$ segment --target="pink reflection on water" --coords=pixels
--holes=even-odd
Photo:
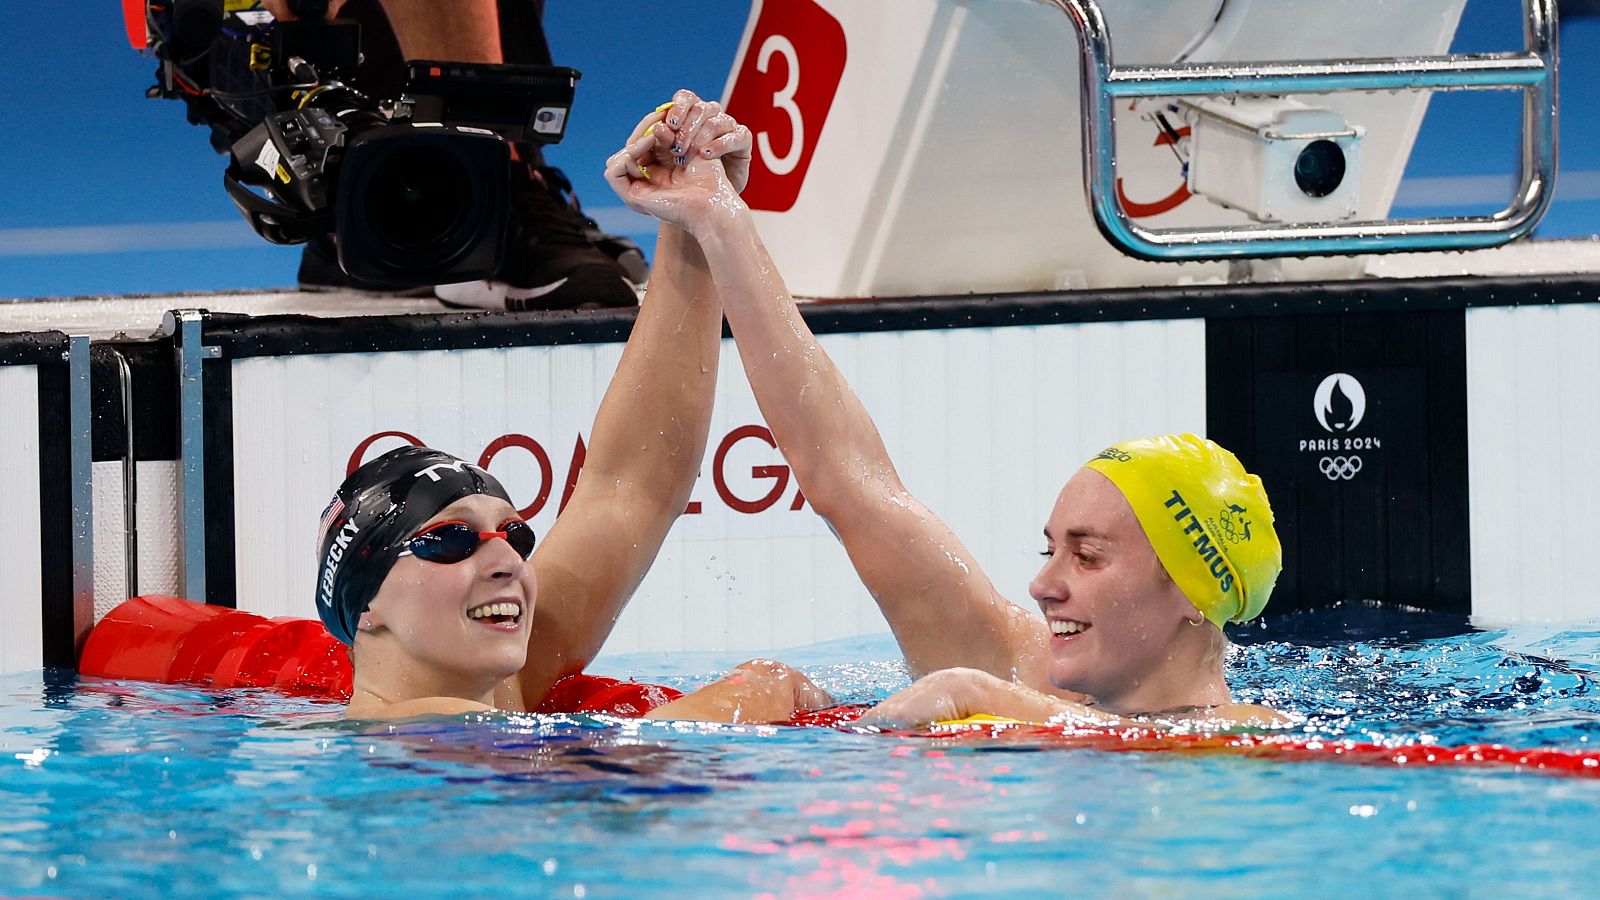
[[[883,870],[887,867],[907,868],[936,859],[961,860],[966,857],[966,840],[949,837],[930,837],[885,833],[905,827],[898,819],[880,820],[857,818],[833,826],[816,823],[809,825],[804,835],[793,835],[772,839],[753,839],[730,833],[725,834],[718,845],[725,851],[763,855],[781,855],[790,861],[815,865],[810,872],[785,877],[781,894],[761,894],[772,897],[795,894],[824,897],[918,898],[939,893],[936,880],[928,878],[907,882]]]
[[[1010,773],[1011,765],[949,756],[941,749],[899,746],[889,752],[893,758],[917,757],[919,763],[909,769],[884,768],[876,780],[839,785],[845,796],[804,800],[796,809],[805,822],[791,825],[792,834],[725,834],[718,844],[722,851],[764,857],[770,862],[755,866],[749,882],[759,896],[922,898],[947,893],[936,878],[927,875],[929,863],[964,861],[974,843],[985,844],[1039,842],[1045,839],[1042,832],[1018,830],[967,836],[959,826],[962,811],[991,802],[1006,791],[992,782],[995,776]],[[913,767],[923,783],[912,789]],[[811,777],[827,777],[814,770]],[[935,784],[925,783],[930,774]]]

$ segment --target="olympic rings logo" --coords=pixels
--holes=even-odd
[[[1351,480],[1361,471],[1363,462],[1360,456],[1346,456],[1322,457],[1319,462],[1319,469],[1330,481],[1345,480]]]

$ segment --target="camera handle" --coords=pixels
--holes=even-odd
[[[238,162],[230,162],[224,173],[224,187],[230,197],[250,222],[253,229],[270,243],[291,244],[303,243],[319,235],[332,232],[336,224],[332,208],[316,213],[308,213],[261,195],[250,189]]]

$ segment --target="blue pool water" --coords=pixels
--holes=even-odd
[[[698,896],[1228,895],[1319,894],[1342,888],[1382,894],[1565,896],[1587,893],[1600,866],[1600,781],[1499,768],[1424,768],[1260,759],[1227,754],[1119,753],[1064,748],[1044,738],[934,740],[806,729],[721,727],[506,714],[368,728],[339,721],[337,707],[250,691],[210,691],[32,674],[0,677],[0,896],[122,897],[335,895]],[[1229,665],[1238,696],[1302,713],[1312,734],[1381,742],[1497,742],[1578,751],[1600,750],[1600,623],[1436,635],[1426,622],[1401,637],[1352,636],[1324,626],[1318,638],[1270,629],[1242,634]],[[844,700],[879,698],[907,681],[891,639],[881,636],[784,651]],[[596,669],[691,685],[738,657],[647,654],[605,658]]]

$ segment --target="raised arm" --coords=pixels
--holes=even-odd
[[[1043,621],[1004,599],[949,528],[905,489],[870,416],[810,330],[761,241],[748,209],[722,174],[720,162],[693,153],[684,167],[612,185],[632,208],[684,225],[700,242],[761,410],[810,502],[837,533],[861,577],[874,596],[915,673],[965,665],[1047,690],[1048,633]]]
[[[536,706],[559,677],[581,670],[594,656],[656,556],[669,529],[685,508],[705,450],[718,364],[722,309],[705,260],[693,238],[679,226],[664,222],[659,233],[652,276],[625,350],[596,416],[583,468],[568,504],[532,558],[540,587],[532,624],[529,658],[519,678],[521,706]],[[629,149],[651,144],[650,127],[673,118],[682,124],[709,119],[721,111],[682,91],[670,106],[642,119],[629,142]],[[614,156],[607,166],[623,166],[625,150]]]
[[[915,674],[964,665],[1041,687],[1047,686],[1048,637],[1042,620],[1003,598],[968,550],[943,521],[912,495],[902,482],[871,417],[807,325],[761,241],[747,209],[742,206],[713,217],[711,226],[697,232],[719,290],[728,300],[726,313],[746,372],[764,416],[809,501],[837,533],[860,576],[877,601]]]

